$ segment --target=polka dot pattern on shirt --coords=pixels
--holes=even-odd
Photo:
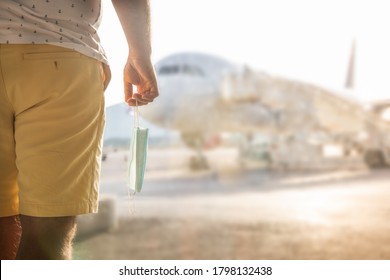
[[[107,62],[106,56],[97,33],[101,18],[101,0],[0,0],[0,44],[51,44],[60,46],[74,50],[103,62]]]

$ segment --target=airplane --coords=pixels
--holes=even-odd
[[[390,163],[389,156],[390,141],[382,145],[371,146],[370,134],[374,127],[377,134],[383,136],[382,132],[389,129],[390,125],[353,98],[346,96],[346,91],[339,92],[303,82],[272,75],[262,71],[256,71],[246,66],[238,66],[222,58],[202,53],[184,52],[173,54],[160,60],[155,66],[159,82],[160,94],[158,101],[142,107],[140,111],[143,118],[164,128],[179,131],[184,142],[190,147],[196,150],[197,154],[192,158],[190,164],[193,169],[209,168],[207,160],[203,153],[204,147],[221,144],[221,133],[240,133],[246,136],[245,144],[241,148],[241,155],[251,154],[251,142],[256,134],[266,135],[271,139],[267,149],[272,167],[282,169],[305,169],[328,164],[324,152],[326,145],[341,146],[342,158],[346,159],[352,156],[365,159],[368,151],[375,151],[372,161],[377,162],[378,156]],[[353,78],[355,50],[353,44],[346,84],[347,88],[353,88]]]

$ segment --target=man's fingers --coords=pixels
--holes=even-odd
[[[125,67],[124,79],[125,83],[125,99],[126,103],[130,106],[134,106],[138,103],[139,107],[145,105],[151,102],[158,96],[158,92],[157,83],[153,67],[149,61],[131,61],[129,59]]]
[[[148,102],[142,102],[135,99],[129,99],[127,102],[128,105],[131,106],[143,106],[148,104]]]
[[[140,106],[145,105],[151,102],[153,102],[156,97],[158,97],[158,92],[153,90],[141,93],[135,92],[138,91],[133,89],[133,85],[130,84],[125,91],[125,101],[131,106],[135,106],[135,100],[137,100],[137,101]]]
[[[132,99],[133,99],[133,95],[134,89],[133,91],[133,86],[140,83],[140,78],[137,72],[134,68],[130,63],[125,64],[124,73],[124,95],[125,102],[129,103],[127,102]]]
[[[133,95],[133,99],[137,100],[137,102],[143,105],[145,105],[150,102],[154,100],[151,100],[147,98],[146,99],[144,94],[134,93]]]
[[[157,98],[159,94],[158,95],[158,90],[157,90],[153,88],[150,89],[150,90],[143,93],[142,96],[143,99],[148,100],[151,102],[156,98]]]
[[[124,98],[126,103],[127,102],[133,98],[133,85],[130,83],[125,83],[124,94]]]
[[[149,101],[142,98],[142,95],[136,92],[134,94],[133,92],[132,98],[128,99],[126,102],[131,106],[137,106],[135,105],[141,106],[145,105],[149,103]]]

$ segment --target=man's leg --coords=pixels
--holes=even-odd
[[[14,134],[14,113],[12,105],[9,101],[3,77],[3,46],[5,45],[0,44],[0,260],[16,259],[15,258],[19,243],[21,231],[19,217],[18,189],[17,180],[18,171],[16,165],[15,143]]]
[[[104,88],[102,67],[100,62],[70,50],[48,45],[30,45],[5,46],[2,48],[1,67],[4,81],[7,86],[2,88],[0,74],[0,96],[7,106],[4,114],[7,118],[9,129],[7,145],[4,150],[9,151],[11,160],[3,160],[3,153],[0,153],[0,175],[0,215],[9,216],[21,213],[22,237],[16,259],[66,259],[71,257],[71,244],[75,230],[75,216],[97,211],[97,205],[102,134],[104,125]],[[2,170],[13,162],[12,172]],[[0,137],[0,149],[3,142],[3,125]],[[3,175],[13,174],[9,183]]]
[[[20,239],[21,234],[21,230],[19,216],[15,216],[5,217],[0,217],[0,260],[11,260],[15,259],[18,250]]]
[[[71,259],[72,253],[72,241],[74,237],[76,229],[75,216],[50,218],[46,217],[34,217],[21,215],[20,219],[22,228],[23,229],[19,248],[16,258],[19,259],[41,259],[45,260],[60,259]]]

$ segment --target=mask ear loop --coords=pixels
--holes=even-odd
[[[134,112],[134,127],[139,127],[139,117],[138,102],[136,98],[136,104]]]
[[[128,192],[129,210],[130,215],[135,215],[136,213],[136,209],[135,205],[136,199],[135,201],[136,190],[133,192],[130,191],[130,187],[127,187]],[[134,128],[138,128],[139,126],[139,117],[138,102],[136,98],[136,105],[134,111]]]
[[[130,215],[134,215],[136,214],[136,210],[135,203],[136,203],[135,196],[135,192],[131,192],[129,187],[127,188],[128,192],[128,200],[129,204],[128,206]]]

